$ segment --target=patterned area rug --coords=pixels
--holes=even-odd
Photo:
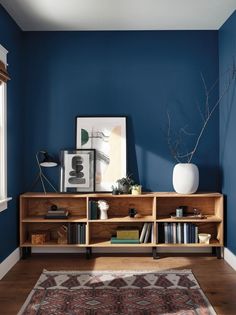
[[[197,282],[190,270],[176,271],[149,271],[145,272],[135,271],[86,272],[50,271],[45,270],[41,275],[33,290],[31,292],[18,315],[104,315],[114,315],[118,314],[127,315],[152,315],[156,314],[167,315],[216,315],[216,314]]]

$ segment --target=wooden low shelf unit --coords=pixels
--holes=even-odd
[[[93,194],[35,193],[25,193],[20,196],[20,244],[23,256],[27,256],[30,252],[32,247],[64,247],[85,248],[88,256],[91,254],[91,249],[95,247],[124,247],[145,248],[143,247],[153,248],[153,257],[156,257],[156,249],[166,247],[178,248],[191,247],[195,248],[208,247],[215,248],[218,258],[220,258],[221,247],[224,245],[223,236],[223,196],[218,193],[199,193],[191,195],[181,195],[174,193],[163,193],[156,192],[152,193],[146,193],[137,196],[133,195]],[[169,243],[159,241],[159,231],[160,225],[165,223],[169,224],[188,223],[197,225],[200,233],[208,233],[212,236],[209,244],[191,243],[183,244]],[[144,223],[152,223],[153,227],[152,231],[153,235],[151,240],[147,243],[133,244],[111,244],[110,239],[118,227],[123,226],[136,226],[141,231]],[[61,226],[71,224],[77,225],[85,224],[85,244],[78,244],[58,243],[56,232]],[[89,219],[89,201],[97,201],[102,198],[109,203],[108,220],[93,220]],[[204,219],[194,218],[188,219],[187,217],[181,219],[171,218],[170,216],[178,206],[185,206],[189,215],[193,213],[193,209],[197,208],[204,215]],[[60,208],[66,208],[70,214],[69,218],[63,219],[45,219],[44,216],[53,204],[57,205]],[[30,236],[38,231],[50,231],[50,240],[45,241],[41,244],[32,244]],[[128,215],[129,208],[135,208],[142,217],[137,218],[130,218]]]

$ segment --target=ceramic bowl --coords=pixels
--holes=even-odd
[[[211,238],[211,234],[204,233],[200,233],[199,235],[198,233],[199,243],[205,244],[209,244],[210,238]]]

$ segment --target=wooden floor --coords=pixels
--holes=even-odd
[[[223,259],[219,260],[212,256],[200,256],[196,255],[186,256],[163,256],[158,260],[153,260],[152,257],[145,255],[132,255],[128,256],[122,255],[113,256],[109,255],[95,256],[90,260],[86,260],[84,256],[80,256],[72,254],[55,254],[51,255],[41,254],[34,254],[28,259],[19,261],[14,267],[0,282],[0,315],[16,315],[29,293],[32,289],[43,269],[54,270],[149,270],[186,269],[191,269],[196,277],[201,287],[210,301],[218,315],[236,315],[236,273]]]

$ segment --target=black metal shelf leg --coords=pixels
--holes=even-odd
[[[152,247],[152,251],[153,259],[160,259],[160,256],[157,255],[157,248],[156,247]]]
[[[92,248],[90,247],[86,247],[86,259],[90,259],[92,256]]]
[[[22,250],[22,256],[21,254],[22,259],[26,259],[31,256],[31,247],[23,247]]]
[[[217,259],[221,259],[222,257],[221,251],[221,247],[216,247],[216,255]]]

